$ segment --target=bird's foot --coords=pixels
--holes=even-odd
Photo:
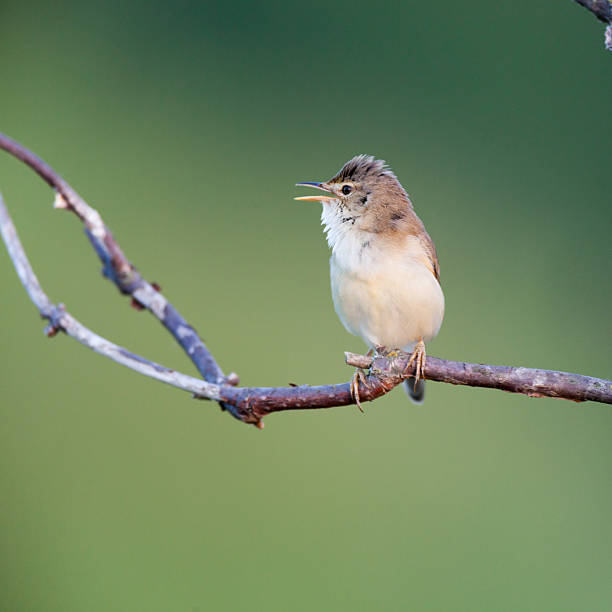
[[[392,357],[390,358],[396,357],[400,355],[400,350],[396,348],[390,349],[382,345],[377,345],[369,351],[367,355],[377,357],[377,356],[386,357]]]
[[[350,389],[351,395],[355,401],[360,411],[363,413],[364,411],[361,405],[360,399],[359,386],[360,381],[366,388],[369,388],[365,373],[361,368],[357,368],[351,380],[350,385]]]
[[[414,377],[415,381],[414,385],[415,391],[419,379],[424,379],[425,377],[426,354],[425,345],[423,340],[419,340],[414,349],[409,360],[405,371],[409,370],[414,363],[415,365],[415,370]]]

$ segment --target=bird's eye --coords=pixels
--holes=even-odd
[[[341,190],[344,195],[348,195],[352,190],[351,186],[348,185],[344,185]]]

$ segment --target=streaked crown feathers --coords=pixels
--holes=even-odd
[[[328,181],[330,183],[341,183],[347,181],[352,181],[358,183],[364,180],[387,176],[396,179],[395,175],[387,165],[385,161],[376,159],[374,156],[362,154],[354,157],[346,163],[335,176]]]

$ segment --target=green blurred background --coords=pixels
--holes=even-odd
[[[350,378],[342,351],[363,349],[360,339],[347,335],[333,311],[328,286],[328,255],[316,206],[294,202],[296,181],[326,179],[357,152],[386,158],[408,190],[438,249],[447,304],[446,320],[429,353],[445,358],[575,371],[601,377],[612,377],[610,306],[612,297],[610,164],[612,55],[603,49],[603,25],[573,2],[370,3],[18,2],[3,0],[0,10],[0,128],[44,157],[103,215],[129,256],[149,280],[155,281],[202,334],[225,371],[236,370],[245,385],[325,384]],[[426,406],[414,407],[399,390],[365,407],[285,413],[268,417],[264,433],[241,424],[209,404],[118,367],[63,336],[48,341],[2,247],[0,254],[1,297],[0,393],[0,609],[33,611],[356,610],[612,610],[612,409],[604,404],[581,404],[429,383]],[[29,169],[1,152],[0,185],[36,271],[49,294],[95,331],[162,364],[195,373],[188,360],[149,314],[135,312],[107,280],[75,217],[51,210],[52,193]]]

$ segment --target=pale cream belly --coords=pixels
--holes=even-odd
[[[368,345],[411,350],[414,344],[421,339],[427,342],[436,336],[440,328],[444,313],[444,297],[439,284],[429,269],[417,261],[406,263],[399,267],[391,266],[395,274],[388,274],[387,270],[379,268],[379,273],[345,272],[332,257],[330,264],[332,295],[336,311],[348,331],[363,338]]]

